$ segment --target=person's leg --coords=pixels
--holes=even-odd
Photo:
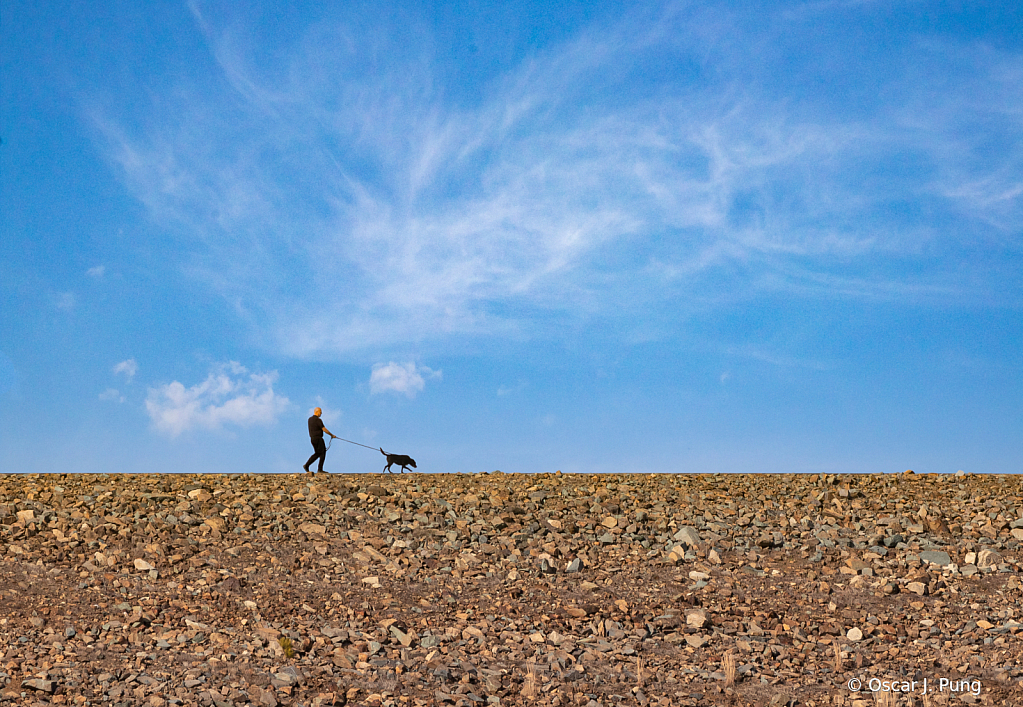
[[[314,453],[303,466],[304,470],[307,472],[309,472],[310,465],[319,458],[321,453],[320,449],[317,445],[317,439],[311,439],[311,443],[314,449]],[[319,441],[321,446],[323,446],[323,442],[321,438]],[[322,460],[320,463],[322,469]]]
[[[322,437],[314,441],[314,445],[318,458],[319,456],[318,472],[322,473],[326,455],[327,452],[325,442]]]

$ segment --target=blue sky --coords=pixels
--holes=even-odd
[[[923,472],[1021,472],[1023,464],[1023,5],[1002,2],[346,3],[75,2],[0,1],[0,471],[294,472],[310,453],[304,418],[319,404],[328,428],[345,438],[416,457],[422,471]],[[379,471],[380,454],[335,442],[328,457],[328,471]]]

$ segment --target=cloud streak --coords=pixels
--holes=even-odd
[[[613,28],[594,26],[491,79],[476,102],[449,98],[428,47],[395,25],[368,30],[356,20],[308,26],[303,40],[282,51],[284,68],[262,68],[243,34],[219,22],[191,5],[227,92],[187,84],[133,127],[124,117],[95,110],[93,116],[130,188],[157,219],[176,227],[197,254],[191,271],[241,308],[278,351],[294,356],[337,355],[456,335],[527,335],[548,321],[553,332],[565,321],[650,313],[650,304],[755,295],[765,290],[942,301],[977,289],[968,279],[934,286],[963,248],[959,233],[968,228],[989,247],[1009,248],[1023,209],[1020,145],[996,156],[970,136],[981,128],[1019,137],[1020,106],[998,97],[1023,95],[1021,58],[971,46],[957,46],[958,60],[971,63],[951,96],[931,78],[954,71],[940,40],[905,47],[881,92],[898,97],[883,108],[839,109],[769,82],[771,73],[785,74],[780,58],[765,54],[763,70],[743,63],[747,47],[764,47],[800,21],[783,14],[753,30],[723,11],[666,9],[660,17],[626,16]],[[905,257],[924,265],[907,271],[891,264]],[[842,4],[814,7],[814,13],[855,9]],[[651,65],[672,67],[664,76],[649,78]]]

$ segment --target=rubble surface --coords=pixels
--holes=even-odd
[[[1023,476],[955,475],[515,475],[496,473],[471,475],[3,475],[0,485],[0,705],[208,706],[435,705],[850,705],[1023,704],[1022,596]]]

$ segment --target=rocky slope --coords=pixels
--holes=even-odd
[[[1023,704],[1023,607],[1021,603],[1023,477],[886,475],[490,475],[215,476],[67,475],[0,475],[0,705],[488,705],[865,705]]]

